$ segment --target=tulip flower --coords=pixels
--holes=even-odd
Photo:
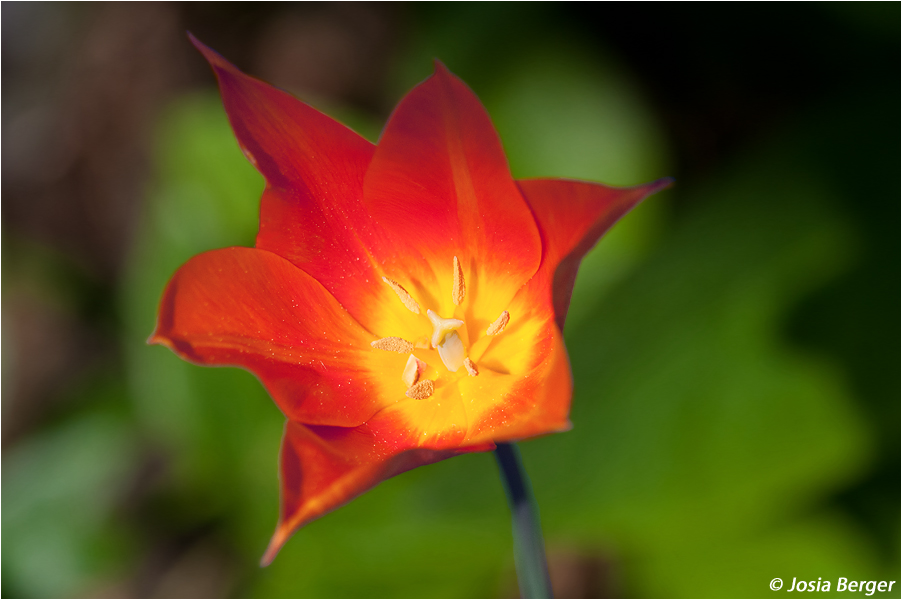
[[[568,429],[572,381],[561,332],[580,260],[613,223],[648,195],[669,185],[669,179],[627,189],[561,179],[514,180],[490,118],[472,91],[437,61],[434,74],[400,100],[376,145],[281,90],[248,76],[192,38],[217,75],[225,108],[242,151],[266,179],[255,248],[233,247],[196,255],[174,274],[163,295],[151,343],[164,344],[185,360],[202,365],[233,365],[257,375],[287,419],[280,456],[281,504],[279,523],[262,561],[268,564],[295,530],[398,473],[463,453],[494,450],[497,445]]]

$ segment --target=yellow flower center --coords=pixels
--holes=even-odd
[[[416,399],[425,399],[430,397],[435,389],[435,381],[420,378],[430,366],[413,354],[414,349],[435,349],[444,367],[451,373],[457,373],[463,366],[469,376],[474,377],[480,374],[477,365],[468,355],[468,350],[458,331],[465,326],[465,321],[457,318],[445,318],[428,308],[426,314],[432,326],[432,337],[425,336],[412,342],[399,337],[387,337],[370,342],[374,349],[410,355],[401,375],[401,379],[407,387],[406,396]],[[467,288],[460,262],[456,256],[453,259],[453,275],[452,302],[458,307],[465,300]],[[405,307],[415,314],[420,315],[420,306],[400,283],[383,276],[383,281],[391,287]],[[509,322],[510,314],[505,310],[486,330],[486,336],[493,336],[501,333]]]

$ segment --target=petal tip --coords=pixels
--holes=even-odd
[[[441,60],[437,58],[433,58],[434,72],[435,73],[441,72],[446,74],[450,73],[447,67]]]
[[[259,562],[260,567],[263,568],[269,566],[276,557],[292,533],[287,533],[282,523],[280,523],[273,535],[264,553]]]
[[[148,345],[169,345],[169,339],[155,331],[147,338],[146,343]]]
[[[195,46],[195,48],[207,57],[211,54],[215,54],[215,51],[202,42],[192,33],[192,32],[188,31],[186,32],[190,42]]]
[[[650,183],[646,186],[653,191],[650,193],[655,193],[671,187],[675,184],[675,179],[672,177],[664,177]]]
[[[469,89],[469,87],[456,75],[438,58],[433,58],[434,71],[432,76],[430,78],[435,78],[442,81],[451,82],[455,82],[455,81]]]
[[[258,565],[262,568],[268,567],[272,562],[275,558],[278,553],[278,549],[272,550],[268,548],[264,554],[261,558]]]
[[[238,69],[217,52],[202,42],[189,31],[187,34],[190,41],[195,47],[204,57],[215,71],[224,70],[234,71]]]

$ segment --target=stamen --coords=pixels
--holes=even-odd
[[[406,396],[413,399],[421,400],[426,399],[433,395],[434,391],[434,382],[428,379],[424,379],[411,387],[406,391]]]
[[[474,377],[478,375],[478,370],[475,364],[469,357],[464,359],[464,365],[469,375]]]
[[[414,348],[413,344],[399,337],[385,337],[371,342],[371,346],[376,349],[387,351],[402,353],[410,353]]]
[[[409,357],[401,378],[408,388],[412,387],[418,381],[420,376],[425,372],[427,364],[412,354]]]
[[[412,312],[416,314],[420,314],[420,308],[418,304],[402,286],[395,281],[384,276],[382,278],[384,282],[388,284],[395,292],[404,305]]]
[[[508,323],[510,319],[509,313],[505,309],[501,314],[486,330],[486,334],[490,336],[496,335],[502,332]]]
[[[466,286],[460,262],[456,255],[453,258],[453,277],[452,302],[456,305],[460,305],[464,300],[466,293]]]

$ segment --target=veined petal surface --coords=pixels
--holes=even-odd
[[[376,147],[348,128],[285,92],[243,73],[213,50],[193,38],[193,42],[209,61],[218,79],[224,105],[239,144],[248,159],[266,179],[266,187],[261,201],[260,224],[255,246],[283,256],[322,283],[359,322],[371,329],[372,306],[386,304],[390,323],[404,310],[389,304],[391,292],[381,284],[382,272],[367,248],[373,244],[376,226],[362,204],[364,177]]]
[[[261,562],[264,566],[270,563],[290,536],[303,525],[344,504],[386,479],[416,467],[435,462],[463,453],[492,450],[495,446],[491,443],[438,450],[424,449],[409,444],[401,447],[384,438],[368,424],[355,428],[308,426],[288,420],[285,427],[280,458],[281,502],[279,523]]]
[[[572,379],[568,357],[560,330],[556,326],[550,313],[543,315],[533,307],[523,306],[516,297],[510,306],[518,316],[501,335],[493,338],[478,362],[481,367],[479,376],[461,380],[461,387],[464,406],[470,406],[471,424],[466,442],[474,443],[490,439],[497,442],[514,441],[545,434],[569,430],[571,426],[568,418],[572,388]]]
[[[617,188],[589,182],[559,179],[539,179],[519,180],[517,183],[532,210],[541,233],[543,253],[541,266],[536,274],[519,293],[525,297],[521,299],[527,306],[536,301],[541,304],[551,302],[558,328],[562,330],[570,302],[577,272],[582,259],[612,225],[646,197],[670,186],[673,179],[667,178],[635,187]]]
[[[392,278],[411,288],[435,311],[446,316],[455,313],[451,298],[453,256],[458,256],[468,288],[464,313],[469,327],[484,329],[506,306],[518,289],[534,274],[541,260],[541,242],[534,220],[510,174],[501,144],[488,116],[473,92],[438,62],[434,75],[407,94],[390,117],[368,170],[364,185],[364,206],[389,234],[373,250]]]
[[[232,365],[246,368],[258,376],[288,418],[312,424],[352,427],[362,424],[394,398],[404,398],[404,386],[385,374],[402,370],[405,357],[373,350],[370,346],[373,336],[358,324],[319,282],[281,257],[265,250],[235,247],[207,252],[191,259],[171,278],[161,302],[157,327],[149,341],[166,345],[186,360],[205,365]]]

